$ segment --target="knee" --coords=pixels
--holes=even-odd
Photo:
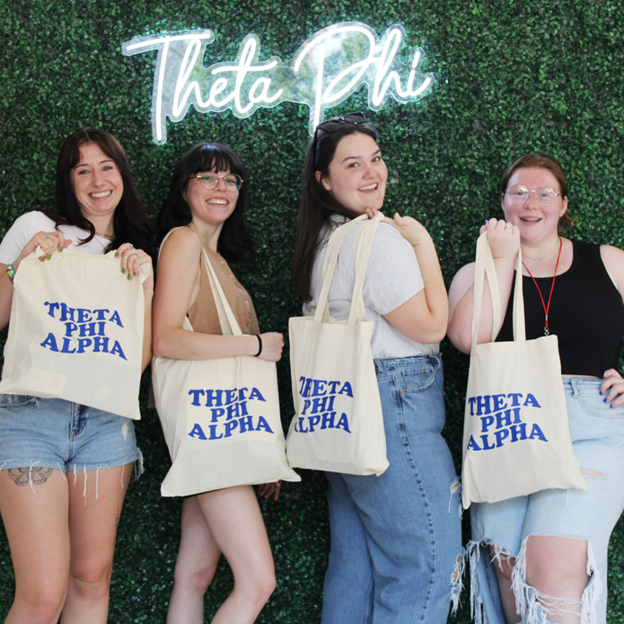
[[[108,595],[110,588],[110,582],[112,566],[103,570],[99,569],[90,569],[86,568],[71,573],[70,582],[73,586],[73,590],[81,597],[87,599],[96,600]]]
[[[52,582],[33,583],[26,592],[17,587],[13,609],[19,614],[19,620],[35,624],[55,624],[58,620],[67,596],[67,582]]]
[[[175,569],[174,578],[175,584],[184,588],[194,594],[203,595],[205,594],[213,579],[217,568],[217,563],[211,561],[199,562],[194,562],[194,565],[190,565],[178,558]]]
[[[276,587],[276,580],[274,570],[270,570],[262,570],[250,577],[245,584],[244,589],[245,594],[248,600],[261,609],[269,599]]]

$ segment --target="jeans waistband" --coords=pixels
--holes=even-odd
[[[434,370],[438,370],[442,364],[441,353],[434,355],[420,355],[404,358],[374,359],[376,374],[379,375],[396,368],[403,368],[425,363],[431,365]]]

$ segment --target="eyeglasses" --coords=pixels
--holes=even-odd
[[[528,199],[531,193],[535,193],[535,198],[538,204],[547,205],[553,202],[556,197],[562,197],[561,193],[557,193],[553,188],[548,187],[535,190],[530,190],[524,186],[516,186],[505,192],[509,196],[512,202],[516,204],[524,204]]]
[[[198,179],[203,187],[208,190],[215,189],[218,185],[219,179],[223,179],[227,190],[232,192],[240,190],[242,183],[244,182],[238,174],[231,174],[215,175],[217,174],[200,175],[192,176],[189,180],[194,179]]]
[[[315,166],[317,163],[317,152],[320,139],[337,131],[342,126],[346,124],[350,124],[354,125],[366,123],[366,118],[363,112],[356,112],[328,120],[320,124],[316,128],[314,137],[315,155]]]

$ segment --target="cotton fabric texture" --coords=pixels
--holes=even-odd
[[[560,381],[561,371],[556,336],[550,335],[527,341],[525,336],[524,305],[521,279],[516,280],[514,298],[514,342],[496,342],[493,329],[492,342],[477,344],[486,272],[492,304],[494,329],[499,327],[501,317],[499,289],[492,257],[485,233],[477,241],[472,331],[472,342],[464,424],[462,479],[464,509],[474,502],[494,502],[551,488],[588,488],[572,451],[565,400]],[[522,262],[519,250],[516,271],[521,274]]]
[[[53,254],[50,260],[40,262],[40,249],[21,261],[13,283],[14,289],[0,393],[40,396],[44,398],[60,398],[132,419],[140,419],[138,398],[141,373],[142,345],[144,326],[144,298],[142,284],[149,275],[149,265],[142,265],[139,276],[130,281],[121,271],[120,262],[113,251],[105,255],[86,254],[68,249]]]
[[[267,483],[279,480],[299,481],[300,477],[287,465],[285,443],[280,417],[275,363],[247,356],[243,356],[196,361],[178,360],[154,356],[152,363],[152,379],[156,406],[173,464],[161,486],[162,496],[187,496],[233,486]],[[207,254],[203,254],[217,308],[223,335],[243,335],[213,270]],[[189,331],[194,330],[186,317],[183,328]]]
[[[296,467],[354,474],[381,474],[387,467],[382,411],[375,375],[370,345],[374,324],[365,318],[362,291],[372,243],[382,216],[379,212],[375,219],[363,223],[358,232],[355,243],[355,278],[348,321],[331,322],[328,310],[328,296],[344,236],[357,220],[347,223],[336,229],[329,240],[319,305],[314,317],[292,317],[288,323],[291,349],[291,376],[295,413],[288,433],[287,448],[289,464]]]

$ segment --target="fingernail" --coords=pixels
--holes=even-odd
[[[115,254],[116,259],[118,256],[119,258],[119,254],[117,251]]]
[[[599,390],[600,397],[601,395],[602,397],[602,393],[603,394],[601,390]]]
[[[125,269],[123,268],[122,267],[121,272],[125,274]]]
[[[62,252],[64,248],[62,247],[60,247],[59,251]]]
[[[41,262],[44,262],[45,258],[45,256],[41,256],[40,259]]]
[[[132,279],[132,275],[130,274],[128,274],[127,279],[130,280]]]
[[[604,404],[605,402],[606,404],[607,398],[606,396],[603,400]]]
[[[51,254],[48,254],[47,259],[50,260],[51,258]]]
[[[610,406],[610,409],[613,409],[613,404],[610,404],[609,408]]]
[[[487,219],[486,221],[485,219],[483,224],[484,226],[487,225],[488,221],[487,223]]]

